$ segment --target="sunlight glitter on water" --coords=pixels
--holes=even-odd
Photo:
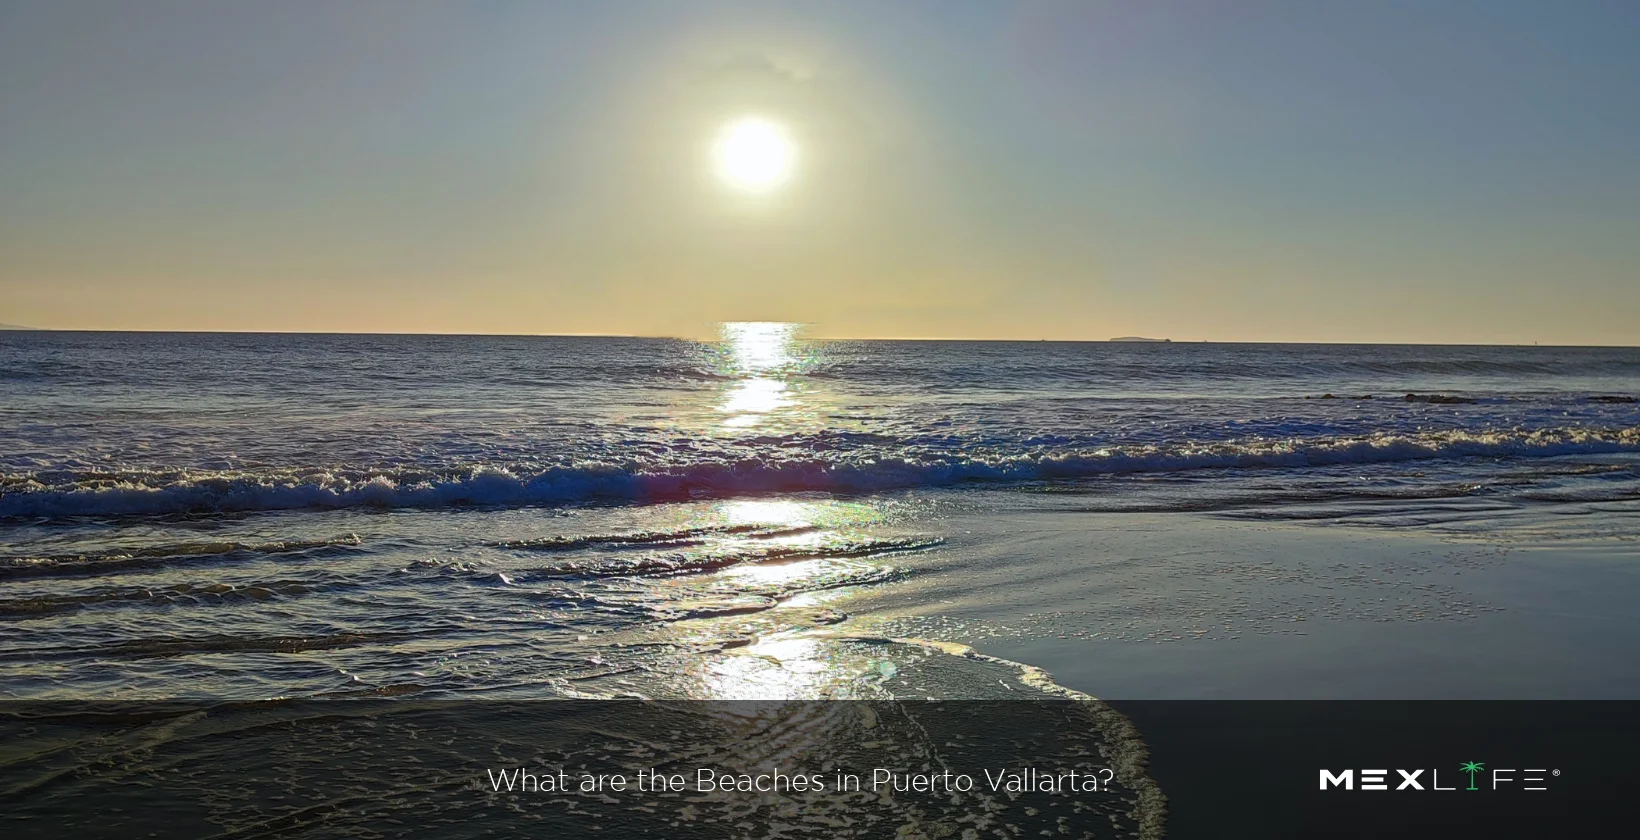
[[[731,500],[720,503],[716,510],[731,525],[764,525],[786,527],[799,527],[811,524],[821,512],[822,506],[815,503],[796,500]],[[827,506],[834,509],[842,506],[835,503]]]
[[[788,376],[800,367],[801,360],[796,341],[799,324],[774,322],[729,322],[720,326],[727,373],[736,378],[725,390],[717,410],[729,416],[722,421],[725,428],[745,428],[761,425],[773,413],[801,413],[802,407]]]

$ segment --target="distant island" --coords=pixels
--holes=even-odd
[[[1130,342],[1153,343],[1170,343],[1172,339],[1164,338],[1154,338],[1134,336],[1125,336],[1108,339],[1112,342]]]
[[[18,325],[6,324],[0,324],[0,330],[36,331],[37,328]]]

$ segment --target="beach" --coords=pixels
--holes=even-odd
[[[667,840],[944,840],[1603,836],[1628,823],[1640,722],[1640,184],[1635,3],[1478,4],[938,2],[29,3],[0,3],[0,820],[6,838],[663,838]]]
[[[498,337],[13,333],[0,338],[0,639],[0,783],[20,835],[479,836],[534,830],[573,836],[792,837],[1195,836],[1229,822],[1291,836],[1396,815],[1313,794],[1316,767],[1425,759],[1447,780],[1480,743],[1508,785],[1536,790],[1564,766],[1578,803],[1612,803],[1620,777],[1592,775],[1627,750],[1626,700],[1640,691],[1636,517],[1640,503],[1640,353],[1631,349],[821,341],[790,324],[728,324],[720,341]],[[1573,825],[1525,795],[1488,814],[1514,828]],[[1471,817],[1437,799],[1408,799],[1422,825]],[[1279,779],[1296,805],[1273,812],[1262,805]]]
[[[6,336],[0,588],[0,691],[13,700],[392,696],[769,698],[878,696],[981,697],[1023,680],[1108,699],[1606,698],[1634,694],[1633,523],[1640,492],[1640,409],[1626,399],[1640,377],[1640,355],[1625,349],[1103,344],[830,342],[807,339],[795,324],[729,325],[721,342],[551,338],[14,333]]]

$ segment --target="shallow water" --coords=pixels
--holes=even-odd
[[[1542,530],[1548,511],[1576,513],[1578,534],[1614,540],[1631,534],[1640,486],[1640,405],[1640,350],[1621,348],[1453,347],[809,341],[790,324],[727,325],[722,342],[591,338],[59,333],[0,333],[0,693],[11,697],[542,696],[966,696],[1029,677],[1006,663],[950,656],[937,622],[905,623],[924,644],[886,643],[895,615],[855,616],[855,603],[918,590],[915,579],[973,556],[956,523],[1022,505],[1090,515],[1089,540],[1067,567],[1099,554],[1097,516],[1138,513],[1205,515],[1251,522],[1362,525],[1452,539],[1500,540],[1512,516]],[[1035,562],[1038,590],[1063,586]],[[903,599],[892,610],[929,612]]]

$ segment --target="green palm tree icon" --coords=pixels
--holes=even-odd
[[[1470,761],[1460,766],[1460,772],[1467,772],[1470,776],[1470,786],[1465,790],[1479,790],[1475,785],[1474,774],[1483,768],[1483,763]]]

